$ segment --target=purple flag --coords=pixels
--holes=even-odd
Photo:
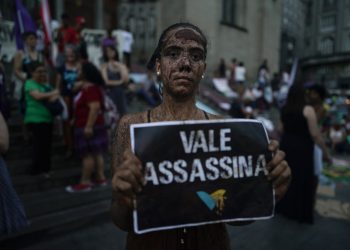
[[[23,49],[24,47],[24,43],[22,37],[23,33],[31,31],[32,32],[36,32],[37,28],[35,24],[27,10],[23,5],[21,1],[22,0],[16,0],[15,17],[15,25],[14,30],[15,28],[16,43],[17,49]]]

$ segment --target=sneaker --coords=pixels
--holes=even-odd
[[[98,186],[103,187],[108,185],[108,180],[107,179],[103,179],[101,180],[95,180],[93,183],[94,186]]]
[[[65,190],[70,193],[84,192],[88,192],[91,191],[92,187],[91,189],[92,185],[90,184],[80,184],[82,183],[78,184],[72,185],[66,187]]]

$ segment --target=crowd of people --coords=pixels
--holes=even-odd
[[[130,78],[132,35],[125,34],[128,48],[123,48],[123,61],[119,60],[118,43],[112,33],[112,28],[108,31],[106,37],[101,41],[102,61],[100,65],[95,65],[90,61],[87,46],[82,31],[85,26],[85,20],[82,16],[75,17],[75,25],[71,25],[71,18],[65,13],[61,15],[62,23],[54,30],[52,35],[57,46],[57,56],[53,60],[50,53],[51,49],[44,42],[40,30],[24,32],[22,36],[24,43],[24,50],[18,50],[13,59],[13,88],[7,88],[5,82],[5,70],[0,64],[1,111],[7,118],[10,112],[9,99],[14,99],[18,104],[18,109],[23,122],[22,131],[24,142],[32,146],[32,162],[27,172],[31,175],[41,175],[49,179],[52,172],[51,165],[51,150],[53,142],[53,135],[62,133],[66,150],[64,158],[69,159],[79,157],[82,163],[82,173],[80,182],[66,187],[67,192],[79,192],[88,191],[95,186],[106,185],[104,156],[110,148],[110,139],[119,118],[128,113],[128,104],[133,96],[139,96],[151,107],[158,105],[161,100],[156,87],[156,77],[149,71],[145,85],[133,83]],[[92,179],[94,169],[96,173],[96,179]],[[7,89],[13,89],[13,93],[8,93]]]
[[[286,195],[277,206],[277,212],[303,223],[313,223],[317,187],[324,164],[332,164],[332,155],[343,157],[350,154],[350,111],[349,107],[350,101],[345,92],[341,95],[332,95],[328,93],[324,85],[304,80],[301,72],[297,73],[296,79],[292,84],[288,72],[276,73],[270,78],[269,68],[266,59],[258,69],[255,82],[251,84],[246,81],[237,80],[237,74],[241,75],[239,65],[244,63],[237,64],[237,60],[233,59],[230,68],[226,68],[224,59],[220,59],[217,77],[226,78],[230,87],[238,94],[232,100],[229,115],[234,118],[255,118],[264,113],[268,118],[271,106],[279,112],[280,120],[276,122],[274,137],[280,141],[282,150],[286,153],[286,159],[292,170],[292,179],[290,187]]]

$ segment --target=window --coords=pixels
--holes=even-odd
[[[321,54],[333,54],[335,49],[335,42],[333,37],[326,37],[321,40],[319,44],[319,50]]]
[[[223,12],[222,18],[222,22],[228,24],[232,25],[236,25],[236,0],[223,0],[223,5],[222,14]]]
[[[324,12],[336,10],[337,4],[337,0],[323,0],[322,7],[322,9]]]
[[[246,25],[246,4],[247,6],[246,0],[223,0],[222,3],[222,18],[221,23],[227,25],[234,27],[243,31],[247,31],[245,27]]]
[[[344,49],[347,53],[348,52],[350,51],[350,34],[348,34],[346,35],[344,41],[345,39],[344,43],[345,41],[344,45]]]
[[[306,14],[305,21],[306,26],[311,26],[312,22],[312,1],[308,1],[310,2],[307,2],[306,10]]]
[[[323,16],[320,21],[320,30],[323,31],[331,31],[335,30],[336,24],[336,15],[326,15],[328,16]]]

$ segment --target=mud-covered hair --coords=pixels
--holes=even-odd
[[[181,23],[183,22],[179,23],[176,23],[170,26],[164,30],[160,37],[156,48],[147,64],[147,68],[150,70],[153,70],[157,59],[160,59],[161,55],[161,51],[162,51],[167,34],[171,31],[181,27],[182,28],[188,28],[193,30],[199,33],[201,37],[201,41],[204,48],[205,57],[207,53],[207,40],[205,36],[201,30],[196,26],[190,23],[185,23],[187,22]]]

